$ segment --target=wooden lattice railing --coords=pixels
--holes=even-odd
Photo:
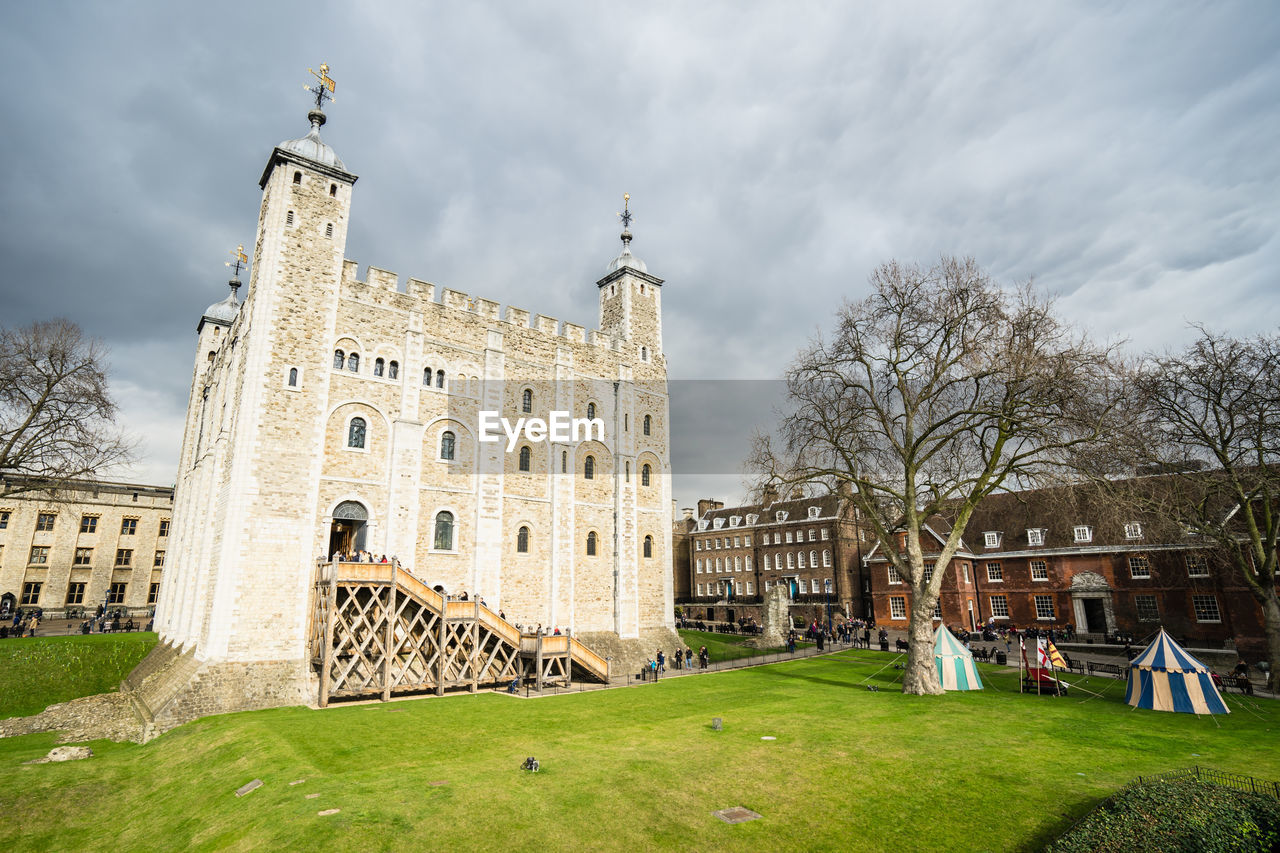
[[[331,698],[377,695],[386,700],[394,693],[433,692],[440,696],[447,688],[466,688],[474,692],[482,685],[505,684],[531,676],[540,690],[545,680],[570,683],[574,664],[593,678],[608,682],[609,662],[568,636],[528,637],[478,601],[449,601],[409,572],[388,563],[325,563],[318,564],[308,638],[312,665],[319,673],[319,704],[326,705]]]

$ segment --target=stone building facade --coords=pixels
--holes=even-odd
[[[687,573],[688,596],[680,600],[687,617],[716,621],[759,620],[764,593],[778,585],[788,589],[793,620],[826,622],[829,608],[831,617],[861,618],[868,612],[869,598],[865,595],[857,527],[852,507],[836,495],[808,498],[796,494],[789,500],[779,500],[776,493],[768,492],[761,503],[727,508],[720,501],[700,500],[688,539],[686,559],[673,563],[674,573]]]
[[[318,560],[359,550],[395,559],[425,582],[481,598],[512,621],[639,643],[672,628],[669,418],[661,317],[662,283],[630,251],[631,233],[597,285],[598,331],[517,308],[370,267],[362,278],[344,252],[356,177],[320,137],[324,113],[311,111],[311,132],[274,148],[259,182],[263,191],[248,295],[241,304],[235,291],[201,318],[174,505],[170,579],[162,588],[156,620],[163,645],[194,652],[205,667],[222,667],[225,694],[237,678],[267,679],[251,703],[258,706],[306,701],[314,696],[306,656],[308,604]],[[500,429],[498,442],[482,441],[481,411],[495,412],[512,422],[564,412],[602,422],[602,433],[563,442],[526,433],[510,450]],[[195,702],[205,713],[218,704]]]
[[[47,616],[61,615],[68,609],[90,611],[104,605],[143,615],[156,604],[168,555],[174,492],[172,488],[111,482],[83,482],[64,487],[54,494],[44,490],[25,491],[0,500],[0,610],[40,607]]]
[[[1020,627],[1072,627],[1079,634],[1096,639],[1120,633],[1142,640],[1162,625],[1175,636],[1201,648],[1236,647],[1247,653],[1262,653],[1264,633],[1260,608],[1219,551],[1161,518],[1135,514],[1118,517],[1115,509],[1090,497],[1086,489],[1059,488],[993,495],[979,505],[967,526],[964,539],[943,582],[935,619],[970,630],[987,621]],[[907,627],[911,603],[911,591],[878,548],[868,550],[867,574],[872,587],[876,621],[888,627]],[[944,519],[933,519],[927,529],[926,559],[940,550],[949,530]]]

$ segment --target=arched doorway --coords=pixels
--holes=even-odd
[[[1071,579],[1071,592],[1077,633],[1103,635],[1112,632],[1116,627],[1111,590],[1105,578],[1097,573],[1085,571],[1075,574]]]
[[[329,547],[329,554],[351,555],[366,548],[366,536],[368,512],[364,505],[355,501],[344,501],[334,508],[332,517]]]

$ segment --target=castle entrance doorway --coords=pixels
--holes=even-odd
[[[367,509],[357,501],[344,501],[334,509],[330,529],[329,554],[338,554],[351,555],[366,548],[366,536],[368,516]]]

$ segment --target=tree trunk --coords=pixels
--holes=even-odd
[[[1265,633],[1267,646],[1267,658],[1269,669],[1267,676],[1267,690],[1274,694],[1280,691],[1280,600],[1277,596],[1276,589],[1273,587],[1268,590],[1268,594],[1263,604]]]
[[[934,636],[933,631],[932,602],[927,609],[921,608],[918,599],[912,603],[914,604],[908,629],[909,653],[903,679],[903,693],[918,695],[936,695],[944,692],[938,677],[933,648]]]

